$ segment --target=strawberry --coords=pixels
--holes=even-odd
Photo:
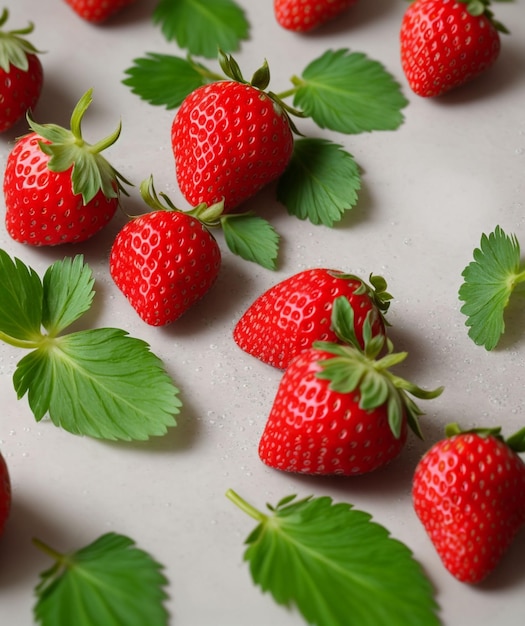
[[[290,161],[293,149],[293,126],[282,102],[264,91],[269,81],[269,73],[266,64],[255,73],[251,83],[244,81],[233,58],[222,55],[220,59],[223,69],[234,80],[222,80],[198,87],[184,99],[173,121],[171,134],[178,184],[185,198],[193,205],[203,203],[210,205],[223,200],[225,212],[229,212],[282,174]]]
[[[187,213],[176,209],[166,196],[167,206],[163,204],[157,195],[151,177],[140,185],[142,197],[155,210],[132,219],[119,232],[112,246],[109,260],[111,277],[141,318],[150,325],[161,326],[175,321],[209,290],[218,276],[221,260],[220,250],[216,241],[205,225],[215,223],[222,210],[221,204],[211,206],[199,205]]]
[[[127,6],[132,4],[136,0],[65,0],[81,18],[89,22],[95,23],[99,23],[104,21]]]
[[[414,508],[447,570],[460,581],[468,583],[477,583],[484,579],[496,566],[516,534],[525,523],[525,464],[515,450],[525,451],[525,428],[505,442],[500,435],[500,429],[476,429],[469,431],[462,431],[453,423],[447,429],[448,437],[439,441],[427,451],[416,467],[412,491]]]
[[[115,133],[93,145],[84,142],[81,132],[81,120],[91,101],[91,89],[79,101],[72,114],[70,131],[53,124],[39,125],[28,116],[31,132],[17,141],[7,160],[3,186],[6,208],[5,224],[8,232],[15,241],[36,246],[51,246],[59,244],[83,241],[93,236],[111,220],[119,204],[120,191],[124,191],[120,181],[127,182],[107,161],[100,153],[115,142],[120,133],[120,125]]]
[[[441,95],[467,82],[488,70],[498,58],[501,45],[499,32],[507,32],[504,26],[494,20],[492,12],[488,8],[490,0],[415,0],[408,8],[403,16],[400,33],[402,67],[411,88],[416,94],[425,97],[433,97]]]
[[[274,11],[277,22],[285,29],[297,32],[308,32],[333,19],[357,2],[357,0],[274,0]]]
[[[24,29],[12,31],[2,30],[9,17],[8,9],[4,9],[0,17],[0,132],[4,132],[9,129],[26,114],[26,111],[33,108],[39,100],[43,83],[43,70],[36,48],[23,36],[30,34],[33,30],[33,23]]]
[[[11,504],[11,488],[9,475],[7,465],[3,456],[0,453],[0,536],[3,532],[10,512]]]
[[[369,313],[372,333],[385,335],[385,322],[383,314],[388,309],[391,296],[386,291],[386,282],[379,276],[370,276],[371,287],[356,276],[337,270],[315,268],[302,271],[273,286],[255,300],[238,321],[233,332],[233,339],[241,349],[268,364],[284,370],[293,358],[303,350],[311,347],[315,340],[334,342],[338,340],[330,324],[333,300],[339,296],[346,296],[354,311],[355,333],[360,346],[364,348],[363,325]]]
[[[387,464],[400,454],[406,442],[408,426],[420,436],[418,421],[419,409],[409,397],[408,393],[420,398],[434,398],[443,390],[426,391],[392,374],[388,369],[405,358],[405,353],[393,354],[391,343],[387,341],[389,352],[380,359],[376,359],[385,344],[384,337],[371,334],[370,312],[364,326],[364,350],[360,346],[354,332],[353,308],[343,295],[333,302],[332,322],[341,343],[316,342],[293,359],[283,374],[258,449],[261,460],[270,467],[285,471],[307,474],[332,475],[357,475],[372,471]]]

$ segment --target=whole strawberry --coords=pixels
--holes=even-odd
[[[0,536],[2,535],[11,509],[11,488],[9,475],[7,465],[3,456],[0,453]]]
[[[120,181],[128,182],[110,165],[101,152],[116,141],[120,133],[120,125],[112,135],[93,145],[83,141],[81,130],[81,122],[85,112],[91,102],[91,89],[79,101],[72,114],[70,131],[53,124],[39,125],[28,116],[31,132],[18,140],[8,157],[4,177],[3,187],[6,209],[5,222],[8,233],[15,241],[35,246],[52,246],[65,243],[77,243],[88,239],[104,227],[112,218],[119,204],[120,193],[124,191]]]
[[[199,87],[185,98],[173,121],[171,136],[178,182],[181,192],[192,206],[202,203],[209,205],[223,201],[226,214],[257,193],[261,188],[278,178],[286,168],[293,153],[293,135],[289,117],[281,103],[264,91],[269,82],[269,73],[266,64],[255,74],[250,84],[244,81],[236,64],[232,58],[221,55],[220,60],[224,71],[235,79],[215,82]]]
[[[102,22],[121,10],[125,7],[132,4],[136,0],[65,0],[74,10],[80,17],[89,22],[96,23]]]
[[[342,271],[322,268],[315,268],[302,271],[276,284],[256,299],[237,322],[233,332],[233,339],[241,349],[268,364],[284,370],[293,358],[302,351],[311,347],[315,340],[337,342],[337,336],[331,326],[332,303],[336,297],[346,296],[354,312],[354,331],[360,346],[364,348],[363,325],[368,316],[373,335],[385,335],[385,322],[383,314],[388,310],[391,296],[386,291],[386,282],[379,276],[370,276],[371,286],[355,275],[346,274]]]
[[[28,110],[34,108],[39,99],[43,83],[43,70],[36,48],[24,37],[33,32],[33,23],[24,29],[9,31],[3,30],[10,14],[5,8],[0,17],[0,132],[4,132],[9,129],[26,114]]]
[[[506,442],[500,437],[500,429],[462,431],[454,424],[447,428],[448,437],[435,444],[423,457],[416,468],[413,483],[413,501],[415,511],[425,528],[447,570],[460,581],[468,583],[477,583],[484,579],[496,566],[518,532],[525,524],[525,464],[515,451],[525,451],[525,428]]]
[[[333,19],[357,2],[357,0],[274,0],[274,11],[277,22],[285,29],[297,32],[308,32]]]
[[[417,94],[424,97],[433,97],[441,95],[469,81],[488,70],[498,58],[501,46],[499,32],[507,32],[504,26],[495,20],[489,8],[490,0],[415,0],[408,8],[402,20],[400,35],[402,67],[410,87]]]
[[[178,211],[164,195],[168,205],[163,205],[156,193],[151,178],[141,184],[141,193],[144,199],[155,210],[131,219],[119,232],[111,248],[109,264],[111,277],[141,318],[147,323],[154,326],[163,326],[176,320],[209,290],[217,278],[221,262],[221,254],[217,243],[205,224],[213,224],[223,210],[221,204],[208,207],[200,205],[187,212]]]
[[[438,396],[442,390],[425,391],[391,373],[388,369],[405,358],[405,353],[393,354],[389,341],[389,353],[377,360],[385,342],[383,336],[371,336],[370,319],[366,320],[364,329],[365,347],[361,349],[354,333],[353,309],[347,299],[342,296],[334,300],[332,313],[333,325],[342,344],[318,342],[294,358],[284,373],[259,444],[259,456],[265,464],[279,470],[307,474],[330,475],[359,475],[382,467],[399,455],[406,442],[408,426],[419,435],[418,417],[421,412],[408,394],[427,399]]]

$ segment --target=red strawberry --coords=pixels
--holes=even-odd
[[[210,205],[223,200],[225,213],[232,210],[282,174],[290,161],[293,149],[293,135],[288,114],[276,100],[263,90],[268,85],[269,75],[266,65],[255,73],[251,83],[241,82],[241,77],[228,69],[228,64],[234,63],[231,58],[221,60],[222,67],[240,80],[224,80],[199,87],[185,98],[173,121],[171,136],[179,187],[190,204],[195,205],[202,203]]]
[[[274,0],[274,12],[278,23],[286,29],[297,32],[305,32],[313,30],[322,24],[336,17],[358,1],[356,0]]]
[[[136,0],[65,0],[75,11],[81,17],[88,22],[97,23],[105,21],[114,14],[118,12],[125,7],[132,4]]]
[[[354,324],[352,306],[342,295],[333,302],[333,325],[338,331],[338,338],[348,345],[318,342],[293,359],[284,373],[259,444],[259,455],[262,461],[271,467],[285,471],[312,474],[330,475],[334,474],[357,475],[372,471],[390,462],[402,451],[407,435],[407,424],[419,435],[417,418],[420,412],[408,393],[420,398],[435,398],[443,390],[425,391],[389,372],[388,368],[402,360],[407,354],[390,352],[380,360],[376,358],[384,345],[384,337],[371,335],[369,318],[365,323],[365,349],[360,348],[353,330]]]
[[[201,205],[188,212],[178,211],[164,195],[170,206],[164,206],[157,196],[151,178],[141,185],[142,198],[156,210],[133,219],[124,226],[116,237],[110,252],[110,273],[115,283],[142,319],[150,325],[161,326],[175,321],[209,290],[218,276],[221,260],[220,250],[216,241],[205,225],[217,219],[222,209],[221,204],[208,207]]]
[[[25,115],[27,110],[32,109],[40,98],[43,82],[43,69],[35,48],[23,35],[28,35],[34,30],[31,23],[27,28],[14,31],[6,31],[2,29],[9,17],[8,9],[4,9],[0,17],[0,132],[6,131]]]
[[[525,451],[525,429],[505,442],[499,435],[500,429],[473,430],[461,432],[455,424],[447,429],[448,437],[438,442],[423,456],[416,469],[413,482],[413,502],[416,513],[423,524],[445,566],[455,578],[463,582],[477,583],[484,579],[495,567],[521,527],[525,525],[525,464],[514,450]]]
[[[72,114],[70,131],[53,124],[40,125],[29,119],[32,132],[18,140],[8,157],[3,184],[6,208],[5,222],[7,230],[13,239],[19,242],[36,246],[50,246],[64,243],[81,242],[93,236],[111,220],[119,204],[119,194],[123,191],[120,181],[127,182],[107,161],[100,153],[107,147],[113,144],[119,136],[120,126],[114,134],[93,145],[83,141],[81,133],[81,120],[91,101],[91,89],[80,100]]]
[[[493,19],[492,13],[488,8],[489,0],[415,0],[408,8],[403,17],[400,34],[402,67],[412,90],[417,94],[424,97],[438,96],[471,80],[484,72],[496,62],[501,46],[499,32],[506,32],[505,28]]]
[[[332,303],[337,296],[346,296],[354,310],[355,332],[360,346],[364,348],[363,325],[369,313],[372,334],[385,334],[385,322],[382,314],[388,309],[391,296],[385,291],[387,283],[379,276],[370,276],[371,287],[358,277],[335,270],[316,268],[299,272],[274,286],[257,298],[238,321],[233,332],[234,340],[241,349],[268,364],[284,370],[295,356],[318,340],[334,342],[338,340],[331,326]]]
[[[8,470],[5,460],[0,453],[0,536],[3,532],[10,512],[11,504],[11,488]]]

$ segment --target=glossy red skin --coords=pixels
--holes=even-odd
[[[176,320],[208,292],[218,276],[221,260],[220,250],[216,241],[210,233],[197,219],[177,211],[156,211],[133,219],[124,226],[115,239],[110,254],[110,273],[115,283],[142,319],[149,325],[163,326]]]
[[[92,200],[84,206],[81,194],[74,194],[72,190],[71,170],[57,173],[50,171],[47,166],[50,157],[41,150],[37,142],[43,138],[34,133],[30,133],[17,141],[7,160],[3,186],[6,208],[5,222],[7,231],[13,239],[21,243],[36,246],[52,246],[67,243],[78,243],[89,239],[107,225],[116,212],[119,202],[118,198],[106,198],[102,191],[98,192]]]
[[[8,73],[0,67],[0,132],[4,132],[9,129],[24,116],[29,109],[33,109],[39,100],[43,84],[43,68],[39,58],[36,54],[27,54],[28,66],[26,71],[11,65]]]
[[[222,81],[199,87],[184,100],[173,121],[171,134],[178,184],[183,195],[192,206],[204,203],[211,205],[224,199],[224,212],[229,212],[254,195],[262,188],[279,177],[287,167],[293,152],[293,136],[286,116],[265,93],[251,86],[232,81]]]
[[[308,32],[335,18],[357,2],[357,0],[285,0],[274,0],[274,11],[277,22],[285,29],[296,32]]]
[[[370,311],[372,318],[372,333],[385,335],[385,327],[382,315],[370,296],[366,294],[354,293],[362,284],[360,280],[344,278],[344,272],[322,268],[313,268],[298,273],[275,285],[257,298],[238,321],[233,332],[233,339],[241,349],[264,362],[280,369],[285,369],[295,356],[312,345],[315,340],[338,342],[337,338],[331,327],[331,312],[334,299],[344,295],[349,301],[354,311],[354,329],[358,340],[363,348],[363,325],[366,317]]]
[[[422,458],[415,471],[412,493],[415,511],[425,528],[446,568],[457,579],[466,583],[477,583],[484,579],[496,566],[519,530],[525,523],[525,465],[522,459],[505,444],[492,436],[485,437],[472,433],[464,433],[436,443]]]
[[[127,6],[135,2],[135,0],[65,0],[67,4],[71,6],[78,15],[88,22],[99,23],[104,21]]]
[[[283,471],[316,475],[339,475],[354,476],[370,472],[384,466],[398,456],[405,444],[407,435],[407,419],[402,420],[400,437],[396,439],[389,426],[386,405],[366,412],[358,407],[360,393],[343,394],[329,389],[329,381],[320,379],[315,374],[321,370],[318,361],[333,357],[331,353],[309,348],[294,359],[284,373],[258,447],[260,459],[269,466]]]
[[[0,453],[0,536],[2,535],[11,509],[11,485],[7,466],[5,460]]]
[[[468,13],[466,4],[450,0],[415,0],[408,8],[402,20],[400,35],[402,67],[410,87],[418,95],[424,97],[437,97],[473,79],[488,70],[496,61],[499,55],[501,46],[499,33],[486,16],[473,16]]]

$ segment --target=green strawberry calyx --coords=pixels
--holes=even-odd
[[[90,144],[83,139],[81,126],[83,118],[92,100],[93,89],[89,89],[80,99],[72,112],[69,130],[55,124],[39,124],[34,121],[28,111],[26,116],[31,130],[41,137],[44,141],[40,140],[39,145],[42,151],[50,157],[47,166],[51,172],[64,172],[71,169],[72,193],[82,195],[83,203],[88,204],[100,190],[108,198],[117,198],[122,193],[128,195],[122,184],[132,185],[107,160],[101,153],[115,143],[121,134],[121,122],[113,133],[94,144]]]
[[[304,118],[305,114],[301,111],[291,106],[285,102],[281,96],[268,89],[270,82],[270,70],[266,59],[263,63],[254,73],[250,81],[245,79],[237,62],[232,55],[227,54],[219,50],[218,62],[225,75],[229,78],[240,83],[249,85],[263,92],[272,100],[277,111],[285,116],[294,134],[301,135],[294,122],[291,116]]]
[[[476,427],[468,429],[462,429],[458,423],[451,423],[446,425],[445,430],[446,437],[451,437],[463,434],[472,433],[476,434],[482,437],[493,437],[503,442],[512,450],[517,453],[525,452],[525,426],[510,436],[505,438],[501,433],[501,427]]]
[[[475,17],[479,17],[483,16],[489,20],[497,31],[506,34],[510,31],[501,23],[495,19],[494,14],[490,8],[491,0],[456,0],[462,4],[466,4],[467,13]],[[507,1],[505,0],[494,0],[497,1]]]
[[[352,274],[328,273],[334,276],[343,279],[358,281],[361,285],[354,291],[358,295],[368,295],[378,309],[382,316],[384,323],[389,325],[383,314],[387,312],[390,306],[390,302],[393,296],[387,290],[387,282],[382,276],[371,274],[369,276],[369,284],[357,275]]]
[[[40,53],[25,36],[31,34],[34,29],[34,25],[30,22],[26,28],[8,31],[2,29],[9,18],[9,11],[5,7],[0,16],[0,67],[4,72],[9,73],[12,66],[17,68],[23,71],[27,71],[29,63],[28,58],[28,54],[36,54]]]
[[[155,211],[168,211],[184,213],[195,218],[208,228],[220,226],[220,219],[224,210],[224,203],[222,200],[211,205],[204,203],[199,204],[188,211],[183,211],[175,206],[167,194],[163,192],[157,193],[154,184],[153,176],[151,174],[150,177],[142,181],[140,188],[140,193],[142,198],[147,205]]]
[[[354,312],[347,297],[341,296],[334,300],[332,310],[332,328],[341,343],[317,341],[312,345],[316,349],[331,353],[333,357],[318,361],[321,370],[316,374],[318,378],[330,381],[329,388],[340,393],[352,393],[359,390],[359,407],[363,410],[372,410],[386,405],[390,429],[395,437],[400,437],[404,417],[406,417],[408,425],[418,437],[423,438],[418,419],[422,412],[410,396],[420,399],[432,399],[437,397],[443,392],[443,386],[430,390],[426,390],[392,373],[389,369],[405,360],[407,352],[393,352],[393,343],[382,335],[373,335],[369,312],[363,326],[364,349],[359,345],[354,328]]]

